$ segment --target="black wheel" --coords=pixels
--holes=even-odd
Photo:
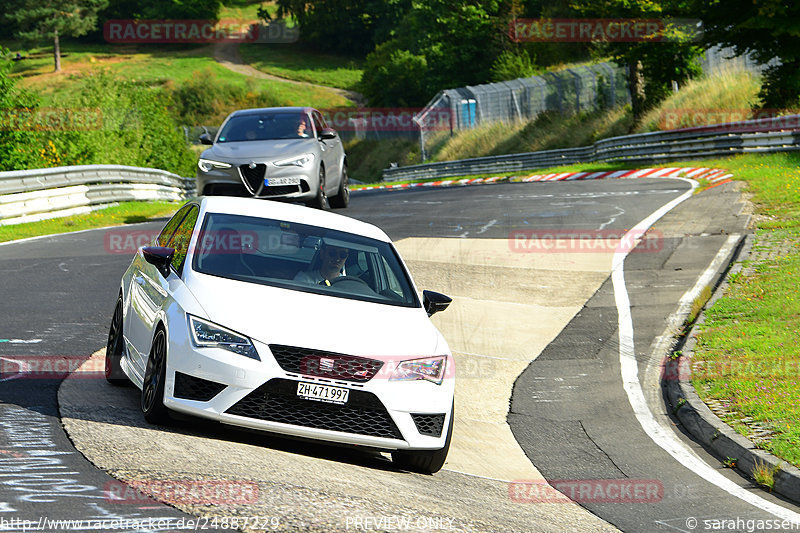
[[[325,191],[325,170],[324,166],[320,165],[317,194],[315,198],[306,205],[326,211],[329,207],[328,199]]]
[[[164,390],[166,375],[166,361],[167,349],[166,334],[163,329],[158,329],[153,341],[152,347],[147,361],[141,397],[141,408],[145,418],[149,422],[155,424],[166,424],[169,420],[169,410],[163,405]]]
[[[120,362],[122,356],[124,343],[122,331],[123,315],[123,301],[121,297],[117,301],[109,330],[106,349],[105,360],[105,376],[107,381],[112,385],[119,386],[131,384],[121,367]]]
[[[342,174],[337,194],[329,199],[330,206],[334,208],[344,208],[348,207],[350,198],[349,181],[346,164],[342,166]]]
[[[398,451],[392,452],[392,461],[400,468],[408,471],[426,474],[432,474],[438,472],[444,464],[449,450],[453,430],[454,408],[451,415],[444,447],[438,450],[412,451]]]

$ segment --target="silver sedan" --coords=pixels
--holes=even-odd
[[[212,145],[202,153],[198,162],[197,191],[199,195],[226,195],[298,201],[319,209],[348,207],[349,199],[347,162],[341,140],[336,131],[328,127],[321,113],[315,109],[304,106],[237,110],[227,117],[213,140],[207,135],[200,136],[201,143]]]

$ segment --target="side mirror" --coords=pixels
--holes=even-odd
[[[213,139],[208,133],[204,133],[199,136],[199,140],[201,144],[206,145],[213,145]]]
[[[429,317],[435,313],[446,309],[452,301],[451,298],[443,294],[428,290],[423,290],[423,305]]]
[[[149,263],[155,266],[165,279],[168,277],[170,270],[170,265],[174,255],[175,249],[173,248],[154,246],[147,246],[142,249],[144,259]]]
[[[330,139],[334,139],[337,137],[337,133],[334,129],[330,128],[323,128],[320,133],[319,138],[323,140]]]

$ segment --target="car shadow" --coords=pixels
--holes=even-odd
[[[88,379],[72,378],[64,383],[59,393],[59,410],[62,418],[71,418],[106,425],[118,426],[185,435],[222,442],[245,444],[288,453],[387,471],[399,471],[387,456],[378,451],[328,443],[240,428],[179,413],[172,413],[169,425],[155,426],[145,420],[139,407],[140,391],[134,385],[115,386],[106,382],[104,378]]]

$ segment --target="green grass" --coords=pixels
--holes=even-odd
[[[757,104],[760,85],[760,79],[749,72],[742,70],[728,70],[712,77],[704,77],[691,81],[655,109],[646,114],[635,132],[646,132],[714,124],[748,119],[752,117],[751,108]]]
[[[693,359],[696,369],[693,379],[697,391],[704,400],[718,399],[731,414],[723,417],[738,431],[746,436],[751,429],[742,420],[745,416],[773,432],[772,438],[760,446],[796,466],[800,466],[800,369],[800,345],[797,341],[797,334],[800,329],[800,292],[797,278],[800,273],[800,154],[776,154],[742,156],[726,160],[702,161],[703,166],[717,166],[730,170],[738,180],[744,180],[760,215],[755,247],[759,248],[765,240],[792,243],[786,254],[756,264],[753,274],[732,276],[729,291],[706,311]],[[696,372],[699,367],[707,371]]]
[[[13,225],[0,226],[0,242],[4,242],[31,237],[77,231],[95,228],[142,222],[155,218],[171,216],[180,207],[180,203],[157,201],[155,202],[125,202],[115,206],[91,212],[87,214]]]
[[[230,71],[214,61],[212,46],[184,45],[135,45],[85,44],[66,39],[63,43],[62,73],[54,74],[51,49],[46,47],[26,51],[25,56],[33,52],[37,57],[13,64],[12,75],[19,79],[20,85],[39,94],[44,105],[52,105],[71,93],[79,90],[78,79],[97,69],[107,69],[113,75],[158,86],[172,88],[203,76],[229,84],[247,88],[254,96],[259,93],[268,94],[273,105],[300,106],[306,105],[321,108],[345,107],[352,104],[347,99],[331,90],[319,87],[305,86],[283,81],[257,79]],[[230,112],[241,106],[241,102],[232,102],[208,120],[217,122]]]
[[[240,46],[240,54],[243,60],[255,68],[268,74],[284,78],[344,89],[355,90],[362,74],[361,60],[306,50],[296,44],[244,44]]]
[[[557,113],[544,113],[531,122],[510,124],[498,123],[480,126],[457,134],[446,139],[439,147],[429,148],[434,154],[433,159],[437,161],[457,160],[466,158],[564,148],[587,146],[603,138],[627,134],[632,125],[632,116],[629,107],[619,107],[613,109],[582,113],[570,116],[563,116]]]

